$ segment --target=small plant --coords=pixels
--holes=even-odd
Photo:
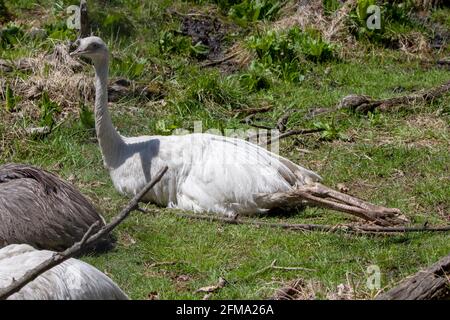
[[[383,2],[380,6],[380,29],[369,29],[367,26],[367,20],[370,16],[367,12],[368,8],[373,5],[377,5],[377,0],[358,0],[358,4],[355,10],[350,13],[350,18],[351,24],[350,31],[358,40],[365,40],[388,47],[394,48],[399,46],[399,40],[402,36],[412,31],[424,31],[423,27],[415,22],[409,17],[414,7],[414,1],[411,0],[398,2]]]
[[[11,112],[15,111],[16,103],[16,98],[9,84],[7,84],[6,87],[5,97],[6,103],[6,111]]]
[[[164,31],[160,33],[159,42],[159,49],[161,53],[185,53],[189,51],[189,47],[191,43],[190,39],[187,37],[179,35],[175,35],[173,31]]]
[[[305,72],[305,67],[308,60],[313,62],[318,63],[333,59],[334,55],[334,47],[330,44],[323,40],[320,31],[312,30],[301,31],[297,26],[287,31],[281,32],[276,32],[271,30],[262,35],[248,37],[248,47],[255,52],[259,63],[285,81],[290,82],[300,82],[303,78],[302,74]]]
[[[90,110],[84,103],[80,102],[79,107],[80,107],[79,114],[80,122],[82,126],[86,129],[90,130],[95,128],[95,120],[93,111]]]
[[[200,42],[198,42],[194,45],[192,45],[189,47],[191,56],[202,57],[207,56],[209,52],[209,50],[208,46],[204,45]]]
[[[370,6],[375,5],[376,5],[377,1],[375,0],[358,0],[356,10],[357,16],[361,25],[365,25],[368,17],[368,15],[367,11]]]
[[[76,35],[76,30],[68,28],[66,22],[62,20],[61,20],[54,23],[44,25],[44,29],[47,33],[49,38],[59,40],[75,39]]]
[[[50,99],[47,92],[45,91],[44,91],[39,102],[40,109],[41,113],[40,116],[40,125],[43,126],[50,128],[50,132],[53,127],[56,121],[54,115],[61,112],[61,109],[59,105],[55,102]]]
[[[333,59],[334,54],[334,47],[323,39],[321,33],[317,30],[309,29],[303,32],[298,28],[294,27],[289,31],[289,35],[293,40],[295,49],[297,53],[305,56],[309,60],[316,62],[322,62]]]
[[[310,29],[303,31],[297,27],[293,27],[287,32],[282,32],[268,31],[264,36],[253,36],[249,38],[249,45],[252,50],[253,48],[261,60],[268,59],[270,63],[289,62],[293,60],[299,60],[302,56],[309,60],[316,62],[322,62],[333,58],[334,47],[330,44],[323,40],[320,32],[314,29]]]
[[[0,47],[4,49],[8,49],[13,47],[19,43],[22,38],[23,38],[24,34],[23,30],[18,26],[12,23],[8,23],[4,28],[0,29]]]
[[[271,70],[267,68],[263,64],[256,61],[252,61],[246,73],[241,74],[239,78],[241,84],[243,85],[251,91],[257,91],[263,89],[267,89],[271,87],[273,74]]]
[[[252,23],[261,20],[271,20],[275,17],[282,5],[282,1],[268,0],[245,0],[240,3],[233,5],[230,9],[228,15],[238,24],[245,27],[248,23]]]
[[[139,58],[133,55],[128,55],[122,58],[114,58],[114,68],[118,68],[117,69],[122,76],[125,75],[131,79],[139,78],[143,75],[145,71],[145,67],[148,63],[148,60],[145,58]]]
[[[327,15],[331,14],[337,10],[341,5],[340,1],[338,0],[323,0],[323,5],[324,11]]]
[[[314,127],[318,129],[323,129],[321,136],[321,139],[326,141],[330,141],[338,139],[347,139],[347,137],[342,133],[340,128],[337,127],[334,120],[330,121],[332,122],[326,122],[318,121],[314,123]]]
[[[209,52],[209,48],[200,42],[193,44],[191,38],[183,35],[177,34],[173,31],[164,31],[160,33],[159,48],[161,53],[175,53],[183,56],[202,57],[206,56]]]

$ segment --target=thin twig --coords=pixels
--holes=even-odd
[[[278,119],[276,127],[279,131],[279,132],[284,133],[286,130],[286,125],[291,115],[294,113],[293,110],[289,110],[286,112]]]
[[[394,227],[368,226],[344,225],[332,225],[310,224],[300,224],[278,223],[274,223],[255,220],[249,220],[233,219],[207,215],[177,213],[176,215],[180,217],[196,220],[202,220],[229,224],[242,225],[250,225],[284,229],[296,231],[310,231],[333,232],[346,232],[360,234],[388,234],[399,233],[422,232],[446,232],[450,231],[450,225],[432,227],[428,226]]]
[[[450,66],[450,60],[448,59],[440,59],[442,60],[438,60],[436,63],[440,66]]]
[[[292,110],[289,110],[282,115],[277,121],[276,127],[274,128],[267,126],[254,123],[252,120],[255,114],[270,111],[271,107],[266,108],[256,109],[248,109],[249,115],[243,120],[240,122],[259,129],[264,129],[269,131],[276,130],[279,132],[279,135],[267,141],[263,141],[262,145],[266,146],[270,145],[275,142],[287,137],[295,135],[305,135],[320,132],[326,130],[323,128],[301,129],[294,129],[287,131],[285,130],[287,129],[286,125],[291,115],[296,112]],[[249,137],[249,139],[256,138],[260,135],[256,133],[256,135]]]
[[[209,62],[201,64],[200,66],[203,67],[209,67],[221,64],[228,61],[232,59],[238,55],[238,52],[236,52],[234,53],[217,60],[213,60]]]
[[[250,115],[254,115],[258,113],[265,113],[271,111],[273,108],[273,106],[266,106],[258,108],[253,108],[239,109],[233,110],[233,113],[242,114],[244,114],[248,116]]]
[[[384,99],[377,100],[366,96],[354,95],[346,96],[335,106],[327,109],[321,108],[315,108],[325,111],[321,113],[338,111],[340,109],[350,109],[360,113],[372,112],[376,109],[383,111],[387,111],[394,106],[403,105],[413,105],[419,102],[429,102],[446,94],[450,91],[450,81],[433,88],[406,95]]]
[[[104,236],[109,233],[123,221],[131,212],[137,208],[139,203],[142,198],[161,179],[169,167],[165,166],[153,178],[128,204],[120,213],[111,220],[111,222],[104,226],[92,236],[90,235],[98,222],[94,223],[88,230],[79,242],[76,243],[71,247],[62,252],[56,252],[48,259],[44,261],[34,268],[26,272],[23,277],[14,281],[8,286],[0,289],[0,300],[5,300],[11,295],[17,292],[30,282],[32,281],[45,272],[69,259],[70,258],[82,252],[87,247],[91,245]]]
[[[186,262],[180,261],[162,261],[160,262],[154,262],[150,264],[145,264],[146,269],[147,268],[151,268],[160,266],[175,265],[179,264],[183,264]]]
[[[300,267],[289,267],[277,266],[276,264],[277,260],[275,258],[270,265],[263,268],[249,275],[242,280],[246,281],[270,270],[278,270],[293,271],[297,270],[308,271],[316,271],[316,270],[308,268]]]

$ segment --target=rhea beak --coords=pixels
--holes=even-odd
[[[77,57],[88,51],[84,50],[80,50],[79,48],[69,54],[72,57]]]

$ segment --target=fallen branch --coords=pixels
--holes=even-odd
[[[287,129],[286,125],[291,115],[296,112],[292,110],[289,110],[282,115],[277,121],[276,127],[274,128],[267,126],[256,124],[252,121],[253,118],[256,113],[265,112],[269,110],[261,109],[259,110],[254,110],[257,112],[252,113],[243,120],[241,122],[256,128],[261,129],[267,130],[271,132],[274,131],[278,131],[279,133],[277,136],[270,139],[265,139],[259,144],[262,146],[267,146],[284,138],[296,135],[305,135],[312,134],[326,130],[322,128],[302,129],[293,129],[286,131]],[[257,138],[259,138],[259,134],[248,137],[251,140]]]
[[[149,263],[144,264],[145,268],[150,268],[162,266],[174,265],[186,263],[182,261],[162,261],[160,262],[155,262],[148,264]]]
[[[273,106],[263,106],[265,107],[256,108],[238,109],[232,111],[235,113],[240,114],[244,114],[248,116],[250,116],[254,115],[258,113],[265,113],[272,110],[273,108]]]
[[[376,109],[383,111],[387,111],[394,106],[403,105],[413,105],[422,102],[429,102],[444,95],[450,91],[450,81],[439,86],[408,95],[384,99],[377,100],[365,95],[349,95],[343,98],[336,106],[329,108],[325,108],[321,107],[312,109],[310,112],[312,117],[318,114],[322,114],[336,111],[340,109],[345,109],[354,111],[360,113],[365,113],[372,112]],[[319,109],[319,112],[314,111]]]
[[[431,227],[426,225],[422,226],[400,227],[391,227],[352,225],[332,225],[310,224],[273,223],[269,222],[253,220],[246,220],[220,217],[209,215],[188,214],[182,213],[175,214],[179,217],[195,220],[200,220],[238,225],[251,225],[259,227],[263,227],[276,228],[297,231],[309,231],[332,232],[343,232],[359,234],[393,234],[415,232],[446,232],[450,231],[450,225]]]
[[[85,248],[89,247],[101,238],[102,238],[120,224],[132,211],[137,209],[141,199],[160,180],[166,172],[169,167],[165,166],[153,178],[128,204],[120,213],[111,220],[111,222],[102,227],[97,233],[91,235],[94,228],[98,225],[98,221],[91,226],[79,242],[76,243],[71,247],[62,252],[55,252],[52,257],[44,261],[34,268],[26,272],[22,278],[13,281],[8,287],[0,289],[0,300],[5,300],[11,295],[17,292],[30,282],[32,281],[45,272],[82,252]]]
[[[450,298],[450,254],[437,262],[430,267],[417,273],[411,277],[403,281],[397,286],[388,291],[377,296],[376,300],[426,300],[437,299],[441,300]]]
[[[209,67],[218,65],[228,61],[232,59],[238,55],[238,52],[234,52],[236,53],[231,54],[220,59],[209,61],[211,62],[207,62],[200,65],[202,67]]]
[[[201,292],[204,293],[211,293],[216,291],[224,287],[227,283],[227,282],[224,278],[220,277],[217,284],[215,285],[214,285],[203,287],[200,288],[195,291],[197,293]]]
[[[450,59],[446,58],[448,59],[443,59],[439,60],[436,62],[438,66],[450,66]]]
[[[256,128],[260,128],[268,130],[277,130],[281,133],[284,133],[286,130],[286,125],[289,119],[293,112],[294,111],[290,110],[285,113],[278,119],[276,127],[274,128],[267,126],[256,124],[253,121],[253,119],[257,113],[261,113],[269,111],[273,108],[271,107],[266,107],[258,109],[254,108],[248,110],[252,110],[245,119],[241,120],[241,122],[254,127]]]

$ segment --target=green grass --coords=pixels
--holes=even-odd
[[[202,121],[203,129],[248,128],[235,110],[272,105],[272,111],[260,115],[259,123],[272,126],[288,108],[299,111],[288,121],[288,127],[314,127],[316,122],[335,126],[338,133],[332,140],[321,139],[320,135],[292,137],[281,142],[282,155],[321,174],[325,184],[334,187],[343,182],[354,195],[379,204],[400,208],[416,224],[448,224],[450,207],[450,134],[450,96],[446,95],[430,104],[420,104],[393,112],[359,115],[341,111],[308,120],[303,116],[311,106],[333,106],[347,94],[366,94],[380,99],[439,85],[450,80],[448,71],[433,67],[424,67],[419,60],[400,51],[369,47],[351,57],[322,62],[304,62],[301,81],[292,81],[268,72],[270,85],[259,88],[241,80],[250,72],[244,68],[230,73],[214,68],[200,68],[202,59],[183,50],[160,50],[160,36],[179,29],[181,20],[164,12],[170,7],[186,13],[191,6],[201,11],[211,10],[227,23],[232,23],[227,15],[204,1],[197,2],[173,1],[134,2],[116,0],[113,9],[106,8],[97,19],[109,19],[110,28],[99,29],[111,48],[111,76],[130,78],[141,84],[159,83],[164,89],[164,97],[155,99],[126,98],[110,106],[114,124],[123,135],[166,134],[177,128],[193,129],[193,121]],[[115,232],[119,243],[113,251],[97,256],[86,256],[82,258],[110,276],[134,299],[146,299],[149,293],[156,291],[161,299],[201,299],[202,295],[194,292],[198,288],[216,283],[221,276],[231,283],[214,295],[213,299],[258,299],[268,297],[285,282],[298,277],[317,285],[317,297],[326,298],[328,292],[337,292],[336,287],[351,278],[357,298],[371,298],[377,293],[366,288],[367,267],[374,264],[382,269],[382,288],[389,288],[401,279],[432,263],[450,251],[449,234],[408,234],[389,237],[288,231],[185,220],[176,216],[173,211],[148,205],[151,214],[133,213]],[[23,162],[41,166],[59,174],[73,183],[94,202],[107,218],[112,217],[129,201],[114,190],[107,171],[103,168],[101,155],[92,130],[78,116],[78,107],[66,110],[69,116],[46,137],[32,138],[23,134],[24,128],[41,124],[40,101],[22,110],[22,114],[6,111],[6,103],[0,94],[0,162]],[[57,25],[64,17],[62,8],[73,1],[59,1],[60,6],[52,6],[51,1],[39,1],[39,6],[23,1],[5,1],[11,13],[22,17],[21,27],[26,33],[30,27],[25,18],[45,13],[45,25]],[[272,222],[279,221],[328,224],[347,223],[353,220],[344,215],[322,209],[308,208],[290,217],[261,217]],[[30,56],[50,50],[57,40],[27,41],[19,39],[18,43],[0,51],[0,58],[13,59]],[[276,259],[279,266],[302,266],[313,271],[293,271],[273,270],[254,275]],[[258,26],[246,26],[236,38],[246,42],[249,35],[257,35]],[[18,76],[26,81],[30,74],[14,72],[0,75],[10,83]],[[141,32],[121,28],[120,24],[131,24]],[[176,263],[150,267],[153,262],[172,262]],[[127,9],[127,19],[120,17],[119,9]],[[444,19],[444,14],[434,13],[436,19]],[[70,38],[75,35],[67,31],[63,38]],[[17,96],[18,106],[26,99]],[[55,116],[57,124],[61,118],[59,113]],[[87,101],[87,107],[92,108],[92,101]],[[52,100],[44,103],[53,107]]]

